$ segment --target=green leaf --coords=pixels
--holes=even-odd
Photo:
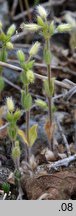
[[[49,87],[48,80],[45,80],[44,83],[44,88],[45,92],[48,97],[53,96],[54,92],[54,86],[55,78],[54,77],[50,79],[50,85]]]
[[[7,37],[4,33],[3,31],[0,35],[0,40],[1,42],[5,42],[6,41],[6,37]]]
[[[34,67],[35,60],[30,60],[32,61],[29,61],[27,65],[28,69],[32,69],[33,65]]]
[[[55,113],[57,110],[56,106],[54,104],[52,107],[52,113]]]
[[[51,57],[52,59],[51,53],[45,46],[44,48],[44,53],[43,51],[44,60],[47,65],[51,63]]]
[[[32,147],[35,142],[37,138],[37,131],[38,125],[36,125],[38,124],[34,125],[30,128],[29,133],[29,139],[30,147]]]
[[[3,49],[2,50],[0,54],[0,61],[5,62],[6,62],[7,58],[7,53],[5,48]]]
[[[4,88],[4,81],[2,76],[0,76],[0,92],[2,92]]]
[[[23,71],[20,76],[20,78],[22,82],[24,85],[27,84],[27,76],[25,71]]]
[[[54,21],[52,21],[50,25],[49,30],[51,37],[53,35],[55,30]]]
[[[23,139],[24,143],[28,145],[27,139],[25,133],[21,130],[19,128],[17,132],[19,136]]]
[[[53,77],[52,79],[51,77],[50,84],[50,95],[53,96],[54,92],[54,87],[55,77]]]
[[[46,79],[43,84],[44,85],[44,89],[47,96],[50,97],[50,91],[49,87],[48,80]]]
[[[6,120],[9,122],[12,122],[13,118],[13,114],[9,112],[8,112],[6,116]]]
[[[15,126],[12,127],[11,124],[8,128],[8,134],[11,139],[15,141],[16,140],[17,132],[17,127]]]
[[[24,109],[29,110],[30,110],[30,109],[32,105],[32,98],[30,94],[29,93],[26,95],[25,91],[22,91],[21,97],[21,101],[22,105],[24,108]]]
[[[16,123],[17,119],[18,121],[21,115],[21,111],[20,110],[16,110],[14,114],[13,118]]]

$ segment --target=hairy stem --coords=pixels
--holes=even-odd
[[[48,112],[50,125],[51,127],[52,121],[52,97],[50,97],[52,96],[48,97]],[[50,65],[47,65],[47,69],[48,79],[49,88],[50,88],[50,84],[51,72]]]
[[[52,96],[51,96],[47,98],[48,100],[48,117],[50,125],[51,128],[52,122]],[[48,80],[49,90],[50,88],[50,83],[51,75],[51,71],[50,64],[47,64],[47,74]],[[50,41],[48,38],[46,41],[47,50],[50,51]],[[50,141],[50,147],[52,151],[53,149],[53,148],[51,140]]]
[[[30,154],[29,151],[30,144],[29,135],[30,121],[30,110],[26,111],[26,135],[29,148],[28,146],[27,149],[27,161],[29,161]],[[28,85],[26,85],[26,94],[28,94]]]

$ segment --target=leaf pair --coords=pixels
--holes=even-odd
[[[32,147],[35,142],[37,138],[37,131],[38,125],[36,124],[37,125],[33,125],[29,130],[29,144],[27,141],[26,135],[25,134],[22,130],[18,129],[18,135],[23,139],[24,143],[25,143],[30,147]]]
[[[51,78],[50,83],[50,88],[49,85],[47,78],[44,82],[44,88],[45,92],[48,97],[53,96],[54,92],[54,84],[55,78],[53,78],[55,77]]]
[[[26,94],[24,90],[22,90],[21,97],[21,103],[25,110],[28,111],[31,109],[32,103],[32,98],[29,92],[26,96]]]
[[[21,115],[21,111],[20,110],[16,110],[15,113],[12,113],[8,112],[6,116],[7,121],[11,123],[16,124],[16,123],[19,119]]]

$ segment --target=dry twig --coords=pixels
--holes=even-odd
[[[47,167],[49,170],[50,171],[54,169],[55,170],[57,170],[62,167],[68,167],[70,163],[74,162],[75,160],[76,162],[76,154],[74,154],[74,155],[64,159],[60,160],[57,161],[51,164],[50,162],[47,166]]]
[[[68,142],[64,133],[63,134],[63,130],[57,117],[56,120],[59,130],[60,133],[64,142],[65,148],[66,146],[67,155],[70,156],[71,154]]]

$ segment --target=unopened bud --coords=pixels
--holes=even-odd
[[[6,45],[7,49],[11,50],[12,48],[13,50],[13,44],[11,42],[7,42]]]
[[[40,99],[37,99],[35,102],[37,106],[38,106],[43,109],[46,109],[47,107],[47,106],[46,102]]]
[[[13,112],[15,107],[14,108],[14,103],[12,97],[7,97],[6,101],[6,105],[8,109],[9,112]]]
[[[28,82],[33,83],[35,78],[34,74],[32,70],[28,70],[27,73],[27,78]]]
[[[57,27],[57,31],[61,33],[64,32],[68,32],[72,30],[72,25],[68,24],[61,24]]]
[[[22,50],[18,50],[17,55],[18,58],[20,62],[25,62],[25,56]]]
[[[21,28],[29,31],[38,31],[41,27],[39,25],[31,23],[32,24],[24,24],[24,22],[21,26]]]
[[[40,17],[42,16],[37,16],[37,22],[39,26],[44,27],[45,25],[45,24],[42,18]]]
[[[11,37],[15,32],[16,28],[17,27],[13,24],[8,28],[7,35]]]
[[[36,55],[38,52],[40,47],[40,43],[38,42],[36,42],[31,48],[29,52],[29,53],[31,57]]]
[[[15,161],[17,158],[20,158],[20,154],[21,154],[20,150],[19,143],[17,140],[15,143],[15,147],[13,147],[12,152],[12,157]]]
[[[43,8],[40,4],[38,7],[37,5],[37,10],[38,14],[43,18],[41,19],[46,19],[47,17],[47,12],[44,7]]]

